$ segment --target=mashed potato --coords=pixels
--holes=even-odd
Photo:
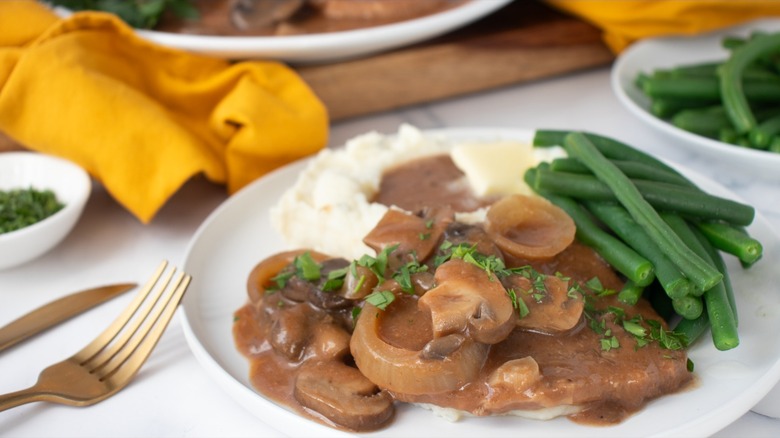
[[[309,248],[331,255],[354,259],[374,252],[361,241],[388,210],[387,206],[371,202],[378,189],[383,172],[392,166],[420,157],[450,152],[456,164],[466,175],[470,185],[477,194],[531,193],[521,178],[526,169],[560,154],[560,150],[534,149],[530,144],[510,141],[482,143],[452,141],[444,136],[427,135],[413,126],[403,124],[396,135],[387,136],[374,132],[361,135],[348,141],[344,148],[325,149],[312,159],[293,186],[285,192],[280,200],[271,210],[271,222],[290,248]],[[459,215],[458,220],[465,222],[475,222],[482,219],[484,212]]]

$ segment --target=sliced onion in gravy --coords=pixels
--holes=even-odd
[[[534,196],[513,195],[504,198],[493,204],[487,212],[485,224],[487,231],[502,250],[511,255],[523,259],[536,260],[552,258],[566,248],[574,241],[576,229],[574,222],[565,211],[543,198]]]

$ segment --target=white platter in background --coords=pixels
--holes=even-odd
[[[758,263],[746,272],[731,256],[726,259],[737,296],[739,312],[741,345],[734,350],[722,352],[714,348],[707,335],[691,348],[690,355],[695,364],[698,383],[695,388],[653,401],[640,412],[618,425],[609,427],[590,427],[579,425],[564,418],[547,421],[535,421],[512,417],[465,418],[458,422],[449,422],[424,409],[406,405],[399,406],[395,420],[388,428],[370,434],[377,437],[420,436],[450,438],[483,436],[512,438],[577,436],[584,437],[708,436],[722,429],[746,413],[767,394],[780,378],[780,343],[772,341],[772,334],[780,333],[780,295],[776,291],[780,276],[772,261],[780,260],[780,240],[765,219],[759,215],[748,230],[763,243],[765,263]],[[290,436],[320,437],[349,435],[300,417],[256,392],[249,381],[249,362],[236,350],[232,335],[233,313],[247,302],[246,283],[249,272],[260,260],[274,253],[287,249],[270,224],[269,210],[293,183],[306,164],[305,160],[280,169],[255,181],[231,197],[203,222],[188,246],[183,269],[193,275],[193,281],[183,302],[183,326],[186,338],[195,356],[210,376],[238,403],[266,424]],[[478,141],[510,140],[529,141],[534,131],[498,129],[449,129],[425,133],[446,136],[454,140]],[[707,192],[737,200],[737,196],[712,180],[681,168],[683,172]]]
[[[734,166],[757,177],[780,181],[780,154],[732,145],[685,131],[657,117],[650,112],[650,100],[634,85],[637,74],[641,72],[650,73],[657,68],[668,68],[676,66],[701,62],[725,60],[729,53],[720,45],[724,36],[746,36],[755,31],[780,31],[780,19],[762,19],[742,25],[692,37],[669,37],[645,39],[635,43],[619,55],[613,66],[611,77],[611,86],[619,101],[633,114],[666,137],[670,142],[700,154],[713,157],[720,162]]]
[[[361,29],[328,33],[286,36],[216,36],[196,35],[148,30],[136,30],[139,35],[153,42],[166,46],[233,60],[246,59],[270,59],[293,63],[331,62],[396,48],[430,39],[469,24],[492,13],[511,2],[513,0],[473,0],[459,6],[431,15],[390,24]],[[57,8],[62,13],[67,15],[67,11]]]

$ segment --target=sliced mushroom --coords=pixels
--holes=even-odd
[[[518,299],[523,301],[529,312],[523,317],[516,319],[516,327],[547,333],[556,333],[566,331],[575,327],[582,317],[585,301],[579,294],[571,295],[569,291],[569,280],[552,275],[545,276],[543,280],[544,290],[536,290],[533,283],[530,279],[520,275],[513,275],[503,280],[506,289],[512,289]]]
[[[349,353],[350,333],[338,324],[322,321],[314,328],[312,336],[307,346],[306,355],[306,360],[328,361],[329,360],[343,360]]]
[[[342,290],[342,295],[346,298],[354,300],[358,300],[364,298],[371,293],[379,281],[375,273],[371,271],[371,269],[365,266],[355,265],[354,268],[348,269],[345,279],[344,286]]]
[[[428,359],[443,360],[445,359],[459,349],[465,341],[465,336],[454,333],[440,338],[436,338],[426,343],[419,356],[423,359]]]
[[[487,231],[496,243],[504,252],[521,259],[532,260],[549,259],[561,252],[573,242],[575,237],[576,227],[573,221],[565,211],[543,198],[536,196],[514,195],[504,198],[493,204],[487,212],[485,225]]]
[[[542,377],[538,363],[531,356],[527,356],[522,358],[509,360],[501,365],[495,370],[491,374],[488,378],[488,383],[493,389],[503,388],[510,389],[518,393],[522,393],[541,380]]]
[[[488,376],[487,380],[489,397],[484,401],[485,409],[492,412],[501,412],[515,408],[520,404],[529,402],[532,398],[528,396],[532,393],[534,386],[542,380],[542,375],[538,364],[531,356],[510,360],[502,364]]]
[[[396,209],[389,209],[374,228],[364,237],[363,242],[378,253],[388,246],[399,245],[394,253],[404,255],[413,254],[415,260],[425,260],[434,252],[445,229],[454,219],[454,213],[449,209],[427,210],[420,216]]]
[[[394,414],[393,399],[389,394],[381,390],[357,369],[336,361],[315,362],[311,361],[302,365],[297,374],[295,384],[294,397],[301,405],[320,414],[337,425],[356,431],[369,431],[379,429],[390,421]]]
[[[460,259],[452,259],[439,266],[435,274],[436,286],[421,297],[419,301],[420,306],[430,310],[432,316],[434,337],[441,337],[452,333],[465,332],[477,342],[492,344],[498,343],[507,337],[514,327],[515,314],[512,302],[504,287],[495,277],[476,266]]]
[[[310,334],[310,318],[311,308],[305,304],[292,304],[279,309],[271,314],[271,321],[269,337],[269,342],[275,351],[292,361],[296,361],[300,359],[309,340]]]
[[[488,352],[488,346],[465,336],[462,342],[443,342],[439,345],[432,345],[426,349],[426,345],[436,341],[431,339],[419,349],[413,349],[396,346],[385,340],[380,334],[384,318],[392,309],[394,302],[383,311],[368,303],[364,307],[357,321],[350,344],[350,348],[356,364],[362,373],[377,385],[392,392],[415,395],[440,393],[459,389],[477,377],[484,363]],[[430,351],[438,348],[438,352]]]

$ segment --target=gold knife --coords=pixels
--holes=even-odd
[[[89,289],[68,295],[36,309],[0,328],[0,352],[18,343],[55,325],[65,321],[108,300],[136,287],[136,283],[123,283]]]

